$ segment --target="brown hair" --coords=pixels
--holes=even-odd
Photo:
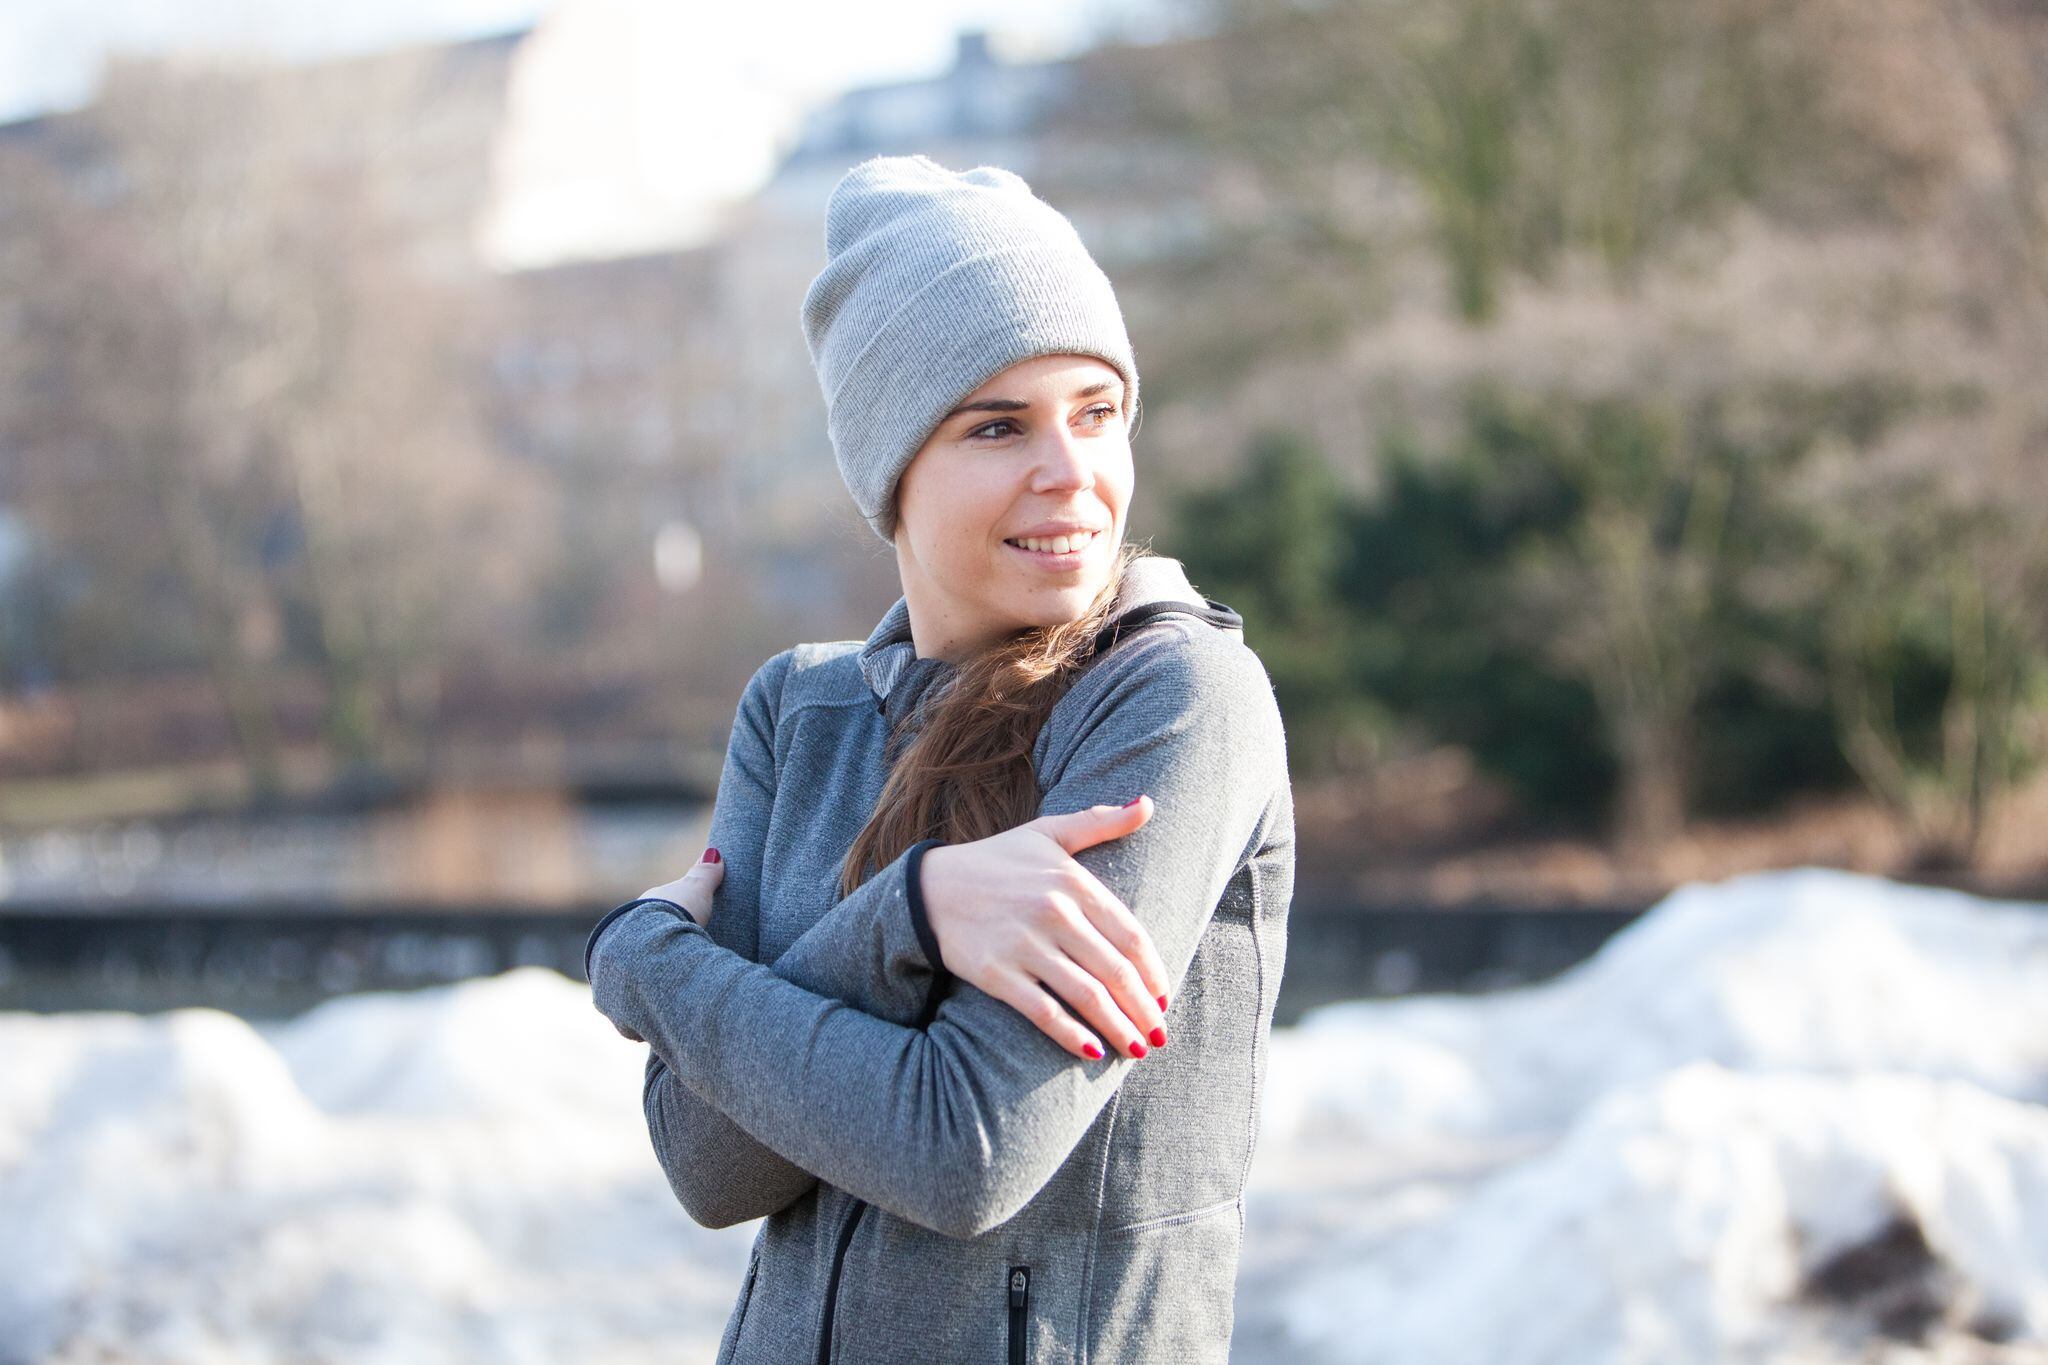
[[[956,844],[990,837],[1037,818],[1040,796],[1031,754],[1041,728],[1082,667],[1093,657],[1095,637],[1107,624],[1127,570],[1151,550],[1125,541],[1106,584],[1085,612],[1075,620],[1025,629],[960,664],[947,684],[925,698],[915,736],[895,759],[870,820],[851,845],[843,865],[839,893],[843,898],[917,841],[935,837]]]

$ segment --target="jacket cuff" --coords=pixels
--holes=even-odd
[[[592,954],[600,937],[613,922],[635,907],[642,905],[658,905],[696,923],[685,908],[673,902],[661,898],[645,897],[629,901],[607,912],[597,923],[587,937],[584,955],[585,979],[589,981]]]
[[[936,937],[929,923],[921,885],[920,868],[924,854],[945,841],[937,839],[927,839],[914,844],[908,849],[905,867],[906,895],[909,917],[919,945],[935,974],[944,974]]]
[[[932,978],[918,1026],[927,1027],[934,1017],[942,994],[942,987],[952,975],[941,962],[939,948],[935,934],[929,923],[921,882],[921,862],[926,852],[945,841],[938,839],[926,839],[913,844],[907,852],[905,862],[905,887],[908,916],[920,947],[932,970]]]

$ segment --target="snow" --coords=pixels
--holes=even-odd
[[[1531,989],[1333,1004],[1274,1034],[1240,1283],[1235,1359],[1413,1365],[2048,1360],[2048,911],[1806,867],[1681,888],[1575,969]],[[743,1270],[754,1227],[699,1229],[675,1204],[650,1151],[638,1104],[643,1055],[591,1009],[587,988],[548,969],[527,967],[446,988],[337,998],[291,1022],[258,1028],[217,1010],[0,1017],[0,1361],[709,1361]]]
[[[218,1010],[0,1018],[0,1361],[527,1361],[709,1359],[746,1259],[750,1230],[704,1231],[681,1213],[654,1162],[638,1104],[643,1056],[592,1009],[586,987],[549,969],[527,967],[437,990],[344,997],[265,1032]]]
[[[1327,1006],[1305,1016],[1274,1060],[1290,1074],[1275,1083],[1263,1130],[1268,1137],[1307,1125],[1340,1126],[1366,1141],[1399,1136],[1558,1132],[1610,1090],[1662,1076],[1691,1060],[1712,1060],[1738,1072],[1810,1071],[1836,1075],[1871,1070],[1955,1078],[2011,1098],[2048,1103],[2048,908],[2001,903],[1819,868],[1802,868],[1680,888],[1608,942],[1596,956],[1542,985],[1478,998],[1436,996]],[[1333,1072],[1348,1072],[1350,1084],[1318,1083]]]
[[[1939,1291],[1960,1316],[2024,1326],[2038,1342],[2048,1321],[2048,1114],[1959,1082],[1881,1073],[1841,1078],[1740,1072],[1698,1061],[1604,1097],[1549,1150],[1503,1169],[1454,1210],[1375,1247],[1354,1247],[1303,1279],[1284,1307],[1295,1335],[1330,1360],[1530,1362],[1824,1360],[1825,1315],[1792,1310],[1810,1268],[1881,1229],[1897,1210],[1910,1216],[1950,1275]]]
[[[1614,1362],[2048,1359],[2048,1029],[2048,907],[2000,903],[1813,867],[1682,887],[1572,970],[1534,987],[1466,999],[1441,996],[1326,1006],[1276,1036],[1253,1195],[1264,1222],[1304,1218],[1347,1153],[1372,1152],[1376,1185],[1354,1196],[1324,1245],[1281,1278],[1250,1266],[1256,1328],[1294,1360],[1591,1365]],[[1831,1258],[1864,1247],[1873,1283],[1816,1298],[1804,1292]]]

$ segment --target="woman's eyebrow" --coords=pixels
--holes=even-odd
[[[947,421],[962,414],[973,412],[1012,412],[1026,410],[1030,405],[1025,401],[1007,398],[989,398],[959,405],[940,420]],[[1099,381],[1075,391],[1074,400],[1085,399],[1115,387],[1111,381]]]

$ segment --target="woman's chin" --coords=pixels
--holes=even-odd
[[[1102,586],[1101,577],[1091,574],[1085,581],[1079,578],[1064,584],[1039,584],[1027,587],[1013,597],[1016,607],[1015,615],[1028,626],[1050,626],[1077,619],[1089,610]]]

